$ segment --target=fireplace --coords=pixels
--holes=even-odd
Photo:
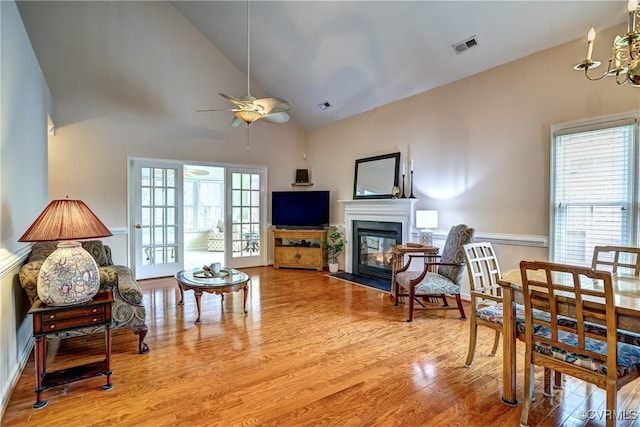
[[[392,249],[393,245],[402,244],[402,223],[394,222],[366,221],[353,221],[352,251],[353,251],[352,257],[353,263],[352,273],[361,275],[377,277],[385,279],[390,279],[392,274]]]
[[[414,230],[413,215],[415,199],[406,199],[338,200],[344,207],[344,223],[347,237],[345,247],[345,272],[355,274],[364,274],[356,270],[360,255],[360,249],[353,250],[359,239],[354,232],[356,222],[396,223],[401,227],[394,230],[398,233],[393,237],[397,243],[411,242],[411,231]],[[389,246],[389,242],[384,239],[390,239],[389,230],[383,227],[378,234],[371,236],[378,239],[379,246]],[[374,264],[373,268],[380,267]]]

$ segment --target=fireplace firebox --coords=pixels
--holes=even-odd
[[[391,279],[392,273],[392,246],[398,244],[402,244],[402,223],[394,222],[364,221],[353,221],[352,252],[352,273],[362,275],[387,279]]]

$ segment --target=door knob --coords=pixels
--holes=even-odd
[[[135,223],[134,228],[140,229],[141,227],[141,225],[140,224],[136,224]]]

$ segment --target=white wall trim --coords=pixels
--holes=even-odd
[[[0,403],[1,412],[0,413],[0,417],[4,416],[6,410],[12,393],[19,381],[22,373],[28,361],[35,342],[34,336],[31,336],[23,348],[18,356],[18,363],[11,367],[11,371],[8,376],[9,380],[3,387],[1,391],[2,400]]]
[[[547,248],[549,245],[547,236],[524,235],[516,234],[490,233],[489,232],[476,232],[473,240],[477,242],[481,241],[485,241],[497,244],[517,246],[540,247]],[[433,234],[435,239],[441,240],[445,240],[449,231],[440,230],[436,230]]]
[[[113,227],[109,228],[113,235],[127,235],[129,234],[128,229],[128,227],[124,226],[120,226],[122,227]]]
[[[13,271],[23,263],[28,257],[31,251],[31,244],[20,247],[16,253],[12,253],[4,249],[0,249],[0,278],[4,278],[9,272]]]

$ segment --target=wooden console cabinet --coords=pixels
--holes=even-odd
[[[325,246],[327,235],[326,230],[277,230],[273,231],[274,237],[274,267],[278,269],[282,267],[316,269],[322,271],[324,266]]]

